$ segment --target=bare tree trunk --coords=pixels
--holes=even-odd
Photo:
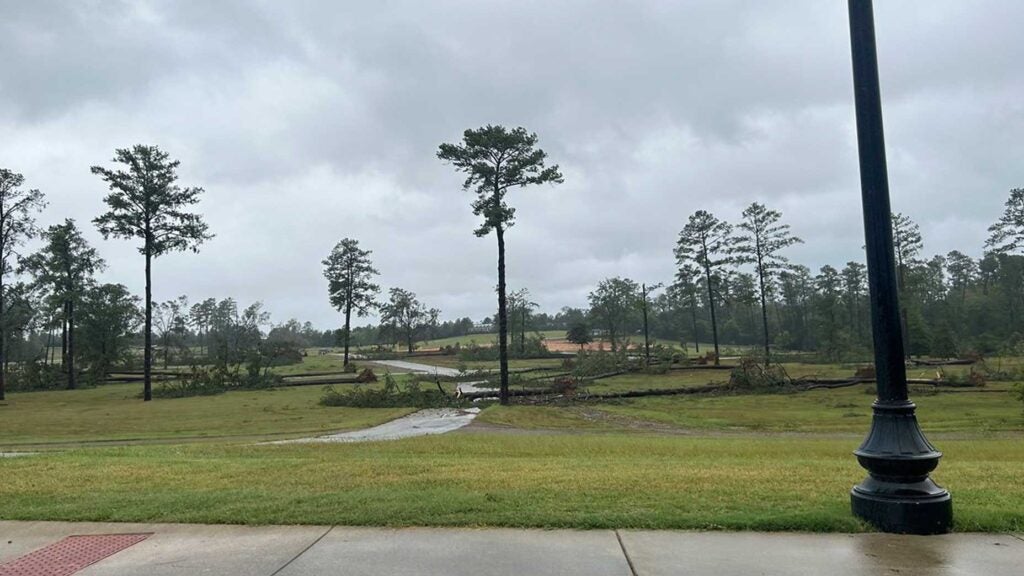
[[[525,343],[526,321],[527,318],[526,305],[524,300],[523,307],[521,314],[521,322],[520,345],[520,355],[525,357]]]
[[[61,359],[62,357],[61,371],[66,373],[68,364],[67,359],[67,305],[66,302],[62,304],[62,316],[61,320],[62,324],[62,344]]]
[[[761,307],[763,326],[764,345],[765,355],[765,366],[767,367],[770,363],[770,348],[768,316],[767,310],[765,281],[762,261],[759,253],[758,258],[758,271]]]
[[[351,293],[347,300],[345,313],[344,340],[344,359],[343,366],[348,368],[349,362],[350,338],[351,299]]]
[[[645,348],[645,361],[648,366],[650,363],[650,350],[649,337],[648,320],[647,297],[646,285],[642,283],[642,304],[643,324]]]
[[[907,295],[905,289],[905,267],[902,260],[902,256],[898,254],[899,258],[898,271],[898,290],[900,310],[900,320],[904,347],[906,358],[910,359],[912,355],[910,347],[910,343],[908,325],[907,302]]]
[[[47,335],[46,346],[44,354],[44,365],[48,367],[51,363],[51,353],[53,338],[53,331],[51,327],[47,327]]]
[[[145,312],[144,335],[144,401],[152,401],[152,382],[151,378],[152,368],[152,302],[151,279],[151,256],[147,231],[145,254]]]
[[[691,305],[690,309],[691,313],[691,317],[693,330],[693,337],[695,348],[695,352],[698,356],[700,354],[700,350],[699,343],[700,336],[698,332],[698,328],[696,312],[696,307]]]
[[[0,401],[5,400],[6,388],[6,339],[7,311],[5,305],[5,297],[3,281],[3,265],[0,263],[0,364],[3,368],[0,372]]]
[[[713,331],[713,341],[715,357],[714,362],[716,366],[720,364],[719,357],[720,356],[719,349],[716,314],[712,284],[710,266],[705,265],[706,278],[708,287],[709,304]]]
[[[498,305],[499,327],[499,364],[500,376],[499,401],[501,405],[508,405],[509,401],[508,346],[507,337],[507,330],[508,326],[505,272],[505,254],[504,231],[500,224],[495,227],[498,245]]]
[[[67,302],[68,316],[67,322],[68,328],[67,332],[68,352],[68,389],[75,389],[77,385],[75,369],[74,332],[74,303],[72,299]]]

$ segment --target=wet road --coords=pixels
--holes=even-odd
[[[479,414],[480,408],[459,409],[455,408],[441,408],[437,409],[425,409],[392,421],[370,428],[309,438],[272,442],[271,444],[306,443],[335,443],[392,440],[420,436],[441,434],[459,429],[469,424]]]

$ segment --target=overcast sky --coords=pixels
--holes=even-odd
[[[293,316],[325,328],[341,322],[328,304],[320,260],[346,235],[372,250],[382,286],[411,289],[446,318],[488,316],[494,309],[496,239],[473,236],[477,224],[459,176],[435,157],[438,143],[458,141],[464,129],[491,123],[529,128],[565,175],[565,184],[511,191],[518,221],[507,237],[509,287],[527,287],[545,311],[586,304],[586,295],[601,278],[621,274],[645,282],[669,281],[674,273],[673,244],[688,215],[701,208],[733,222],[753,200],[780,210],[806,244],[791,249],[790,258],[813,269],[863,257],[846,5],[842,0],[605,2],[541,1],[219,1],[133,2],[0,0],[0,165],[21,173],[50,200],[40,224],[75,218],[109,264],[103,279],[143,292],[143,262],[132,241],[102,240],[90,221],[102,212],[105,186],[88,166],[109,163],[115,148],[155,143],[181,161],[181,184],[206,188],[200,207],[216,237],[197,253],[172,254],[154,261],[154,299],[234,297],[243,305],[261,299],[279,323]],[[959,249],[976,256],[1011,187],[1023,187],[1024,129],[1024,3],[1014,1],[896,0],[875,3],[893,208],[921,223],[927,255]]]

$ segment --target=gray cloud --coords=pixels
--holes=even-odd
[[[648,282],[671,279],[674,238],[690,213],[702,207],[730,220],[755,199],[780,209],[806,244],[793,248],[792,258],[813,268],[859,258],[862,240],[845,6],[842,2],[789,1],[615,2],[181,2],[1,2],[0,7],[0,131],[0,164],[22,173],[52,201],[43,221],[76,217],[110,263],[104,278],[141,290],[142,264],[130,242],[101,240],[87,223],[103,210],[104,188],[87,167],[109,160],[115,147],[156,142],[182,161],[182,182],[207,188],[202,207],[217,237],[201,253],[161,257],[155,267],[155,298],[224,296],[264,301],[278,322],[294,315],[326,327],[338,322],[327,303],[319,262],[339,238],[352,235],[374,252],[383,285],[409,287],[448,317],[489,315],[493,309],[494,238],[478,239],[461,178],[433,157],[438,143],[458,139],[463,129],[489,123],[527,126],[566,174],[565,185],[512,191],[519,221],[509,234],[510,284],[529,287],[545,309],[584,304],[586,293],[603,277],[621,273]],[[1010,188],[1022,184],[1014,162],[1022,156],[1024,46],[1016,39],[1024,8],[1013,3],[915,0],[876,6],[894,208],[921,222],[929,253],[959,248],[976,255]]]

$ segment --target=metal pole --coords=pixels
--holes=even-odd
[[[848,0],[849,11],[858,144],[877,388],[877,398],[873,404],[873,419],[869,435],[855,452],[859,462],[869,473],[868,477],[851,491],[852,512],[883,531],[920,534],[948,533],[952,523],[952,507],[950,494],[931,480],[928,474],[936,468],[942,455],[925,438],[918,425],[914,405],[908,398],[904,351],[897,290],[875,37],[872,0]]]

